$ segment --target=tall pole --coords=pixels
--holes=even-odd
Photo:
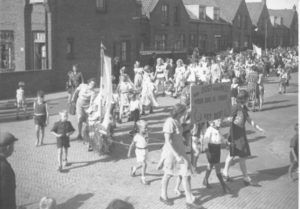
[[[267,49],[267,19],[265,19],[265,53]]]
[[[99,88],[100,86],[99,92],[100,96],[99,105],[100,119],[102,116],[102,102],[103,86],[103,77],[104,61],[104,52],[105,48],[101,40],[100,49],[100,64],[99,66],[100,70],[99,68],[100,80],[99,78],[100,82]]]

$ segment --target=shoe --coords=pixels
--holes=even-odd
[[[144,179],[141,179],[141,183],[144,185],[150,185],[150,183]]]
[[[195,203],[186,203],[187,209],[204,209],[204,207]]]
[[[88,149],[89,152],[93,151],[93,149],[89,144]]]
[[[65,167],[70,166],[70,162],[69,164],[67,160],[64,160],[64,166],[67,166]]]
[[[135,177],[135,175],[136,169],[133,167],[131,167],[130,175],[131,177]]]
[[[62,166],[59,166],[57,170],[58,172],[62,172]]]
[[[160,196],[160,201],[169,206],[173,205],[173,201],[172,201],[169,199],[164,199],[161,197]]]
[[[80,135],[78,135],[77,138],[79,140],[83,140],[82,136]]]
[[[180,190],[176,189],[175,191],[174,189],[174,193],[179,197],[182,196],[182,192]]]
[[[35,146],[38,147],[39,145],[38,141],[37,143],[36,141]]]
[[[254,182],[251,180],[249,181],[243,180],[244,185],[247,186],[260,187],[262,186],[257,183],[258,182]]]
[[[233,182],[233,179],[231,177],[227,176],[226,177],[223,173],[222,175],[224,180],[228,182]]]

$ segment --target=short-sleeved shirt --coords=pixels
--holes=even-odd
[[[219,130],[215,129],[216,128],[209,126],[211,127],[208,127],[205,133],[204,138],[206,143],[219,144],[223,143],[225,141],[223,136],[221,135]]]
[[[298,158],[298,134],[294,135],[295,136],[291,139],[290,143],[290,147],[293,148],[296,155]]]
[[[66,134],[71,132],[75,131],[75,130],[72,125],[70,121],[59,121],[55,123],[51,131],[56,133],[57,134],[62,134],[63,136],[58,138],[64,139],[68,139],[69,138]]]
[[[89,88],[87,84],[80,84],[78,88],[79,92],[78,97],[78,101],[82,102],[80,103],[84,105],[89,105],[90,103],[91,98],[95,97],[96,94],[94,90]]]
[[[76,74],[73,72],[71,72],[67,75],[69,75],[69,80],[71,83],[72,87],[76,87],[75,88],[79,86],[83,81],[83,76],[81,72],[77,72]]]
[[[147,137],[144,136],[138,133],[134,136],[133,141],[135,142],[135,146],[138,148],[143,149],[147,148],[148,144],[148,142]]]
[[[16,97],[17,101],[21,101],[25,99],[24,93],[24,89],[19,88],[19,89],[16,90]]]

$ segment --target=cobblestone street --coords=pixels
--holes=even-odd
[[[70,166],[62,173],[57,172],[57,156],[55,139],[49,132],[54,122],[58,120],[57,111],[65,107],[66,101],[65,94],[48,95],[51,113],[50,124],[46,129],[45,145],[38,148],[34,146],[35,139],[33,121],[29,120],[17,121],[7,119],[1,123],[1,129],[14,133],[19,139],[16,146],[14,155],[9,159],[16,173],[17,185],[17,202],[19,206],[24,206],[29,209],[37,209],[39,200],[44,196],[55,197],[60,209],[85,209],[104,208],[112,199],[117,198],[129,200],[137,209],[176,208],[181,209],[185,208],[185,199],[174,194],[174,178],[172,178],[169,188],[169,196],[173,199],[175,204],[171,207],[163,205],[159,200],[162,172],[156,171],[155,167],[160,155],[161,144],[150,148],[150,160],[147,173],[151,184],[147,186],[141,185],[139,177],[132,178],[129,174],[131,165],[135,163],[135,157],[127,159],[127,146],[115,144],[112,155],[100,157],[95,152],[87,152],[87,146],[80,141],[72,140],[69,155]],[[267,131],[265,136],[248,127],[248,136],[251,148],[252,156],[248,161],[248,168],[253,178],[259,183],[261,187],[244,187],[238,163],[232,167],[230,174],[235,180],[228,184],[233,192],[232,194],[222,195],[221,188],[213,171],[210,179],[213,189],[206,189],[202,184],[206,162],[206,157],[202,154],[198,162],[200,174],[194,174],[192,178],[193,193],[198,196],[200,201],[205,208],[224,209],[294,209],[298,208],[298,181],[291,183],[287,177],[289,141],[293,134],[293,126],[298,118],[297,102],[298,98],[298,83],[297,74],[293,74],[293,79],[286,95],[277,95],[277,83],[273,83],[276,78],[270,78],[266,85],[266,92],[265,111],[249,114]],[[162,125],[170,107],[177,102],[174,98],[164,97],[158,99],[162,106],[156,109],[153,115],[143,117],[150,123],[150,143],[163,143]],[[128,133],[132,124],[126,123],[118,126],[115,139],[129,145],[131,139]],[[13,115],[12,111],[1,110],[1,117]],[[222,163],[228,151],[222,150]],[[72,124],[76,127],[75,117],[71,116]],[[224,134],[228,132],[228,128],[221,129]]]

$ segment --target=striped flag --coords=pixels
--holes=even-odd
[[[253,50],[260,58],[262,55],[262,49],[254,44],[253,45]]]

